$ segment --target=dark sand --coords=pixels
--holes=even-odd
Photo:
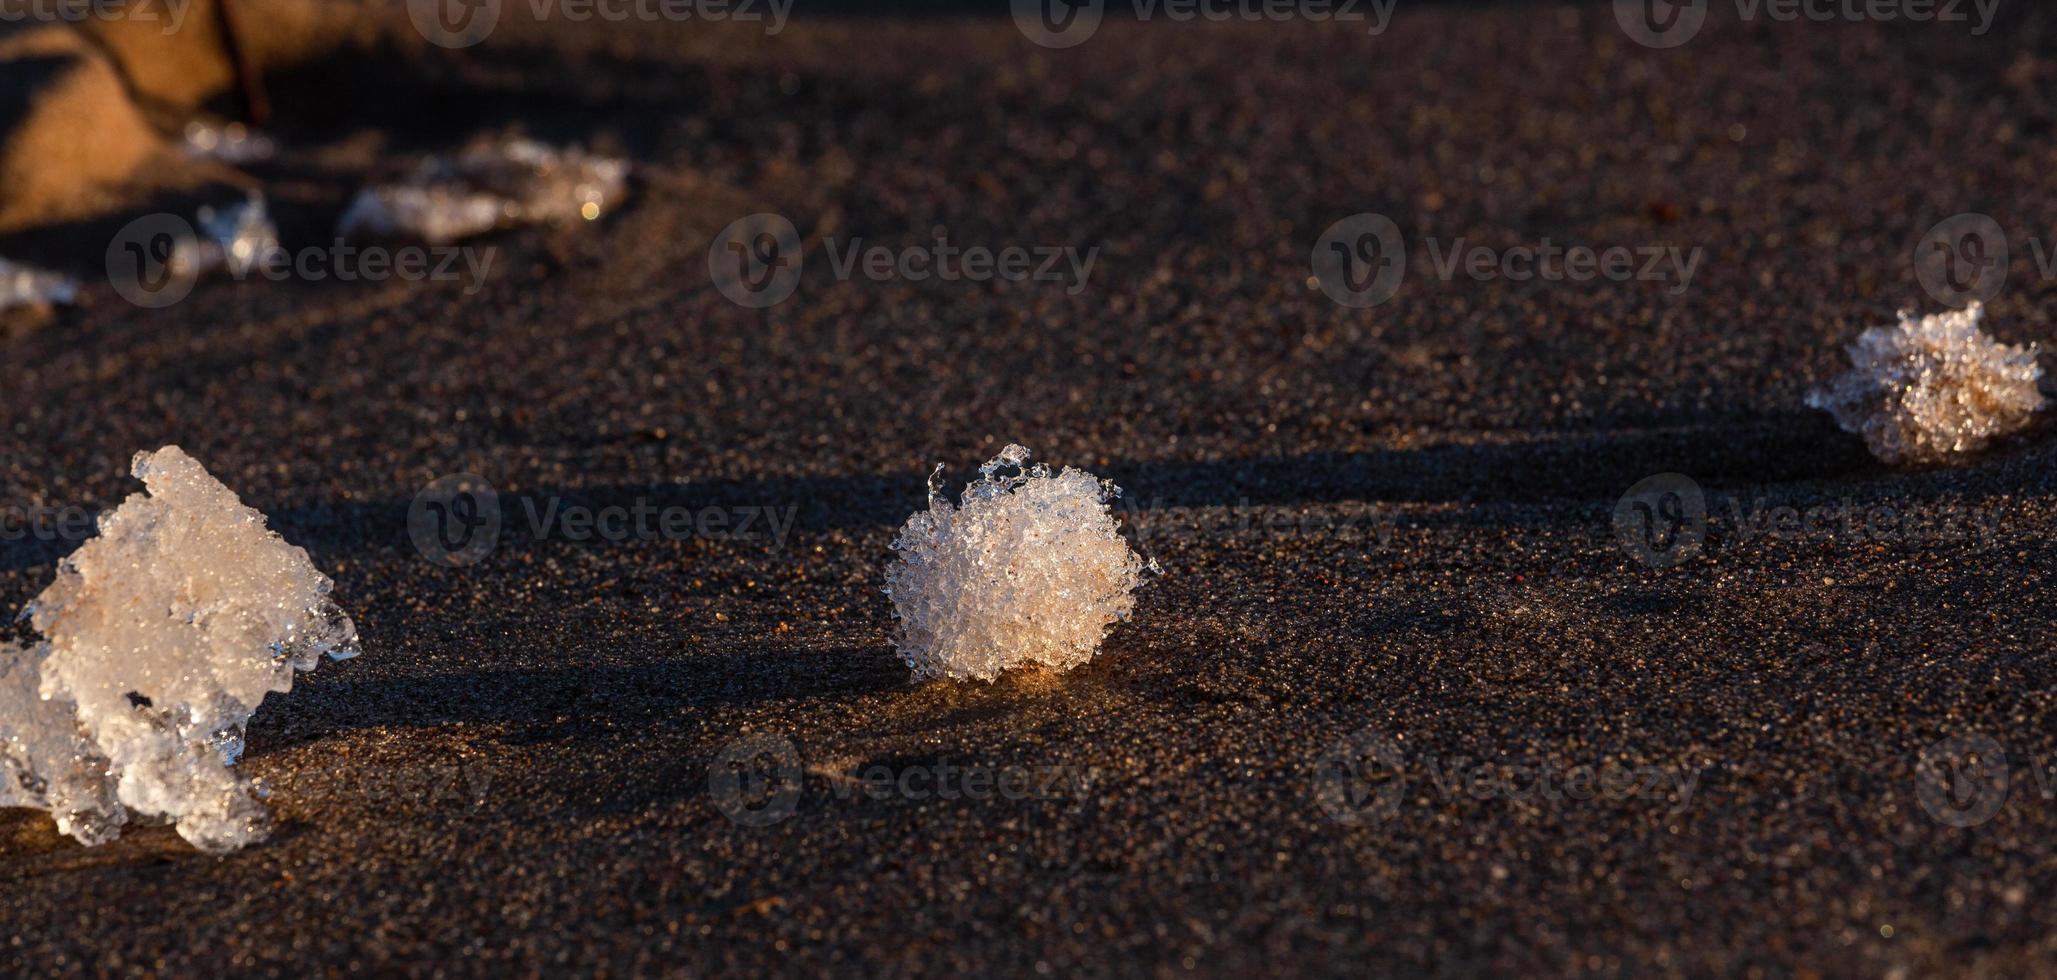
[[[1909,268],[1915,238],[1952,212],[1988,211],[2014,235],[2015,268],[1989,322],[2008,341],[2054,338],[2051,295],[2025,244],[2057,228],[2057,22],[2032,10],[1993,28],[1716,22],[1678,52],[1630,44],[1606,7],[1406,7],[1383,37],[1325,25],[1115,24],[1070,52],[1032,47],[1003,16],[800,19],[772,39],[748,25],[506,27],[473,51],[274,80],[286,157],[259,169],[294,244],[315,241],[364,173],[508,124],[626,154],[640,167],[632,204],[594,227],[505,234],[488,283],[207,283],[168,311],[136,310],[92,280],[85,304],[4,347],[0,502],[112,506],[134,450],[178,442],[313,553],[364,632],[365,656],[323,669],[257,716],[245,768],[273,787],[274,839],[224,860],[198,854],[161,827],[88,851],[30,812],[0,817],[0,973],[274,974],[793,973],[2011,975],[2047,972],[2057,951],[2057,808],[2029,772],[2057,752],[2051,691],[2057,486],[2047,428],[1949,472],[1895,473],[1799,401],[1808,383],[1844,366],[1839,345],[1904,305],[1934,310]],[[1087,668],[990,684],[911,684],[893,652],[880,570],[935,461],[961,475],[1010,440],[1120,481],[1165,572]],[[1656,283],[1437,282],[1425,254],[1385,306],[1346,311],[1307,284],[1310,246],[1332,220],[1380,210],[1421,240],[1702,247],[1706,258],[1682,295]],[[408,501],[430,479],[471,469],[510,493],[604,504],[797,507],[790,541],[537,542],[516,528],[481,566],[450,571],[418,558],[405,533]],[[941,225],[955,244],[1101,246],[1089,286],[836,282],[819,240],[927,244]],[[766,313],[733,306],[708,284],[709,236],[759,209],[789,215],[810,244],[800,293]],[[1699,479],[1715,512],[1705,553],[1672,571],[1649,571],[1616,545],[1608,515],[1629,485],[1669,470]],[[1831,530],[1746,540],[1726,504],[1882,504],[1925,519],[1974,509],[1997,523],[1982,539],[1872,543]],[[2014,792],[1986,823],[1948,827],[1917,803],[1916,756],[1936,739],[1979,733],[2006,746]],[[1569,770],[1614,765],[1699,777],[1688,798],[1478,799],[1433,777],[1480,764]],[[709,764],[748,733],[791,738],[812,774],[790,820],[738,826],[709,795]],[[1058,799],[839,799],[837,774],[943,766],[1093,772]],[[1397,806],[1348,827],[1317,801],[1318,762],[1338,741],[1371,730],[1406,758]],[[0,548],[0,609],[28,600],[70,543]]]

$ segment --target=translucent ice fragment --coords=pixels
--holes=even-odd
[[[528,222],[564,222],[596,219],[625,196],[627,162],[590,154],[576,148],[559,149],[532,140],[516,139],[471,149],[458,157],[452,169],[464,179],[515,203],[517,220]]]
[[[367,188],[359,192],[341,218],[338,234],[346,238],[415,238],[431,245],[441,245],[494,230],[510,219],[505,201],[495,196],[460,189],[395,184]]]
[[[81,833],[77,820],[65,829],[89,844],[111,837],[127,810],[172,821],[181,835],[200,849],[223,854],[264,838],[269,818],[233,765],[240,755],[246,724],[269,693],[290,691],[295,673],[357,653],[355,626],[328,597],[332,582],[314,568],[306,553],[265,528],[265,519],[175,446],[136,455],[133,472],[148,488],[100,518],[98,534],[63,561],[56,580],[34,603],[29,619],[47,640],[34,653],[13,652],[13,670],[36,674],[37,706],[24,702],[22,674],[0,679],[1,698],[12,759],[26,773],[14,798],[55,811],[62,827],[68,819],[58,806],[104,818]],[[88,792],[95,772],[105,772],[113,781],[112,803]],[[61,796],[52,789],[66,778],[87,787]]]
[[[46,308],[56,305],[67,305],[75,302],[78,286],[76,280],[64,275],[0,259],[0,312],[25,307]]]
[[[267,161],[275,155],[276,145],[272,139],[238,122],[222,124],[201,120],[196,120],[188,123],[183,132],[182,144],[188,155],[198,158],[214,160],[233,165]]]
[[[81,729],[73,703],[60,698],[45,699],[41,693],[40,666],[48,651],[44,646],[27,649],[0,642],[0,807],[26,807],[50,811],[60,830],[91,846],[117,837],[127,815],[116,799],[116,787],[107,759],[92,746]]]
[[[240,280],[261,263],[268,261],[280,251],[276,228],[270,218],[263,195],[252,192],[244,202],[219,207],[203,206],[198,213],[199,239],[182,243],[174,260],[183,269],[198,273],[224,268]]]
[[[896,647],[917,678],[994,679],[1005,669],[1034,664],[1067,671],[1095,655],[1110,624],[1130,618],[1144,565],[1119,534],[1108,504],[1120,489],[1070,466],[1054,476],[1045,464],[1025,468],[1030,452],[1012,444],[982,469],[954,507],[939,491],[940,465],[930,482],[929,508],[910,517],[892,544],[899,555],[885,573],[898,624]]]
[[[521,138],[480,145],[449,159],[430,159],[404,181],[366,188],[355,198],[339,224],[343,236],[413,237],[432,244],[443,244],[500,228],[523,223],[557,223],[597,219],[625,196],[627,165],[624,161],[592,155],[575,148],[559,149]]]
[[[1991,440],[2023,428],[2045,401],[2036,384],[2042,373],[2034,346],[2000,345],[1978,328],[1984,309],[1976,302],[1962,310],[1917,318],[1903,311],[1896,325],[1867,329],[1848,349],[1854,369],[1808,392],[1806,404],[1832,413],[1842,429],[1862,436],[1873,455],[1891,464],[1938,464],[1984,448]]]

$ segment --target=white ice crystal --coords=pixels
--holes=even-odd
[[[1020,445],[1011,445],[987,464],[954,507],[940,492],[940,465],[930,480],[929,508],[911,516],[892,544],[899,556],[887,570],[887,587],[898,621],[896,647],[917,678],[992,679],[1008,668],[1037,664],[1064,671],[1086,662],[1096,653],[1110,624],[1130,618],[1144,565],[1119,534],[1108,504],[1120,488],[1069,466],[1054,476],[1045,464],[1024,468],[1031,453]]]
[[[68,276],[0,258],[0,312],[23,307],[46,308],[56,305],[68,305],[75,302],[79,283]]]
[[[62,829],[90,845],[113,837],[129,812],[172,821],[183,838],[207,852],[226,853],[264,838],[269,817],[236,769],[247,723],[269,693],[290,691],[296,671],[312,670],[323,656],[340,660],[357,654],[355,626],[328,597],[332,582],[314,568],[306,553],[265,528],[265,519],[175,446],[136,455],[133,472],[148,487],[99,520],[99,534],[62,562],[55,582],[33,603],[28,618],[46,640],[31,650],[0,648],[0,774],[10,781],[0,792],[0,804],[36,806],[51,811]]]
[[[1854,369],[1807,393],[1807,405],[1831,412],[1843,429],[1862,436],[1873,455],[1891,464],[1935,464],[1984,448],[1991,440],[2023,428],[2045,403],[2036,383],[2041,375],[2034,346],[2010,346],[1997,343],[1978,328],[1984,309],[1976,301],[1963,310],[1916,318],[1909,312],[1900,312],[1899,324],[1868,329],[1848,348]]]
[[[342,236],[411,237],[436,246],[515,224],[594,220],[625,195],[627,164],[623,161],[589,154],[575,148],[559,149],[530,140],[515,139],[481,145],[450,159],[432,158],[401,182],[364,188],[339,220]]]

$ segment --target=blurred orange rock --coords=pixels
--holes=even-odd
[[[119,201],[121,186],[153,159],[166,155],[167,146],[130,99],[115,69],[76,32],[61,24],[13,32],[0,40],[0,118],[0,231],[104,211]]]
[[[191,111],[215,96],[231,93],[236,85],[234,64],[221,32],[220,0],[128,0],[125,17],[87,18],[78,25],[113,56],[138,99],[173,109]],[[228,13],[245,59],[260,73],[304,63],[369,38],[373,20],[366,4],[353,0],[229,0]]]

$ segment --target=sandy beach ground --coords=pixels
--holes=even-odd
[[[474,239],[483,275],[373,281],[208,279],[162,310],[126,303],[99,269],[118,216],[0,238],[0,254],[78,272],[82,301],[0,345],[0,504],[25,509],[118,504],[135,450],[179,443],[312,554],[363,631],[364,656],[320,669],[256,716],[244,768],[269,786],[270,842],[218,860],[153,826],[86,850],[31,811],[0,813],[0,972],[176,975],[1341,974],[2032,975],[2057,957],[2053,602],[2057,485],[2046,424],[1954,469],[1892,470],[1801,400],[1862,328],[1941,306],[1915,275],[1917,243],[1952,214],[1989,214],[2013,247],[1987,326],[2009,343],[2057,338],[2044,246],[2057,243],[2057,21],[2024,3],[1992,25],[1743,20],[1725,3],[1679,48],[1635,42],[1606,5],[1406,4],[1385,25],[1107,20],[1078,46],[1035,45],[1003,10],[804,8],[788,22],[530,22],[520,2],[483,43],[453,51],[425,44],[268,75],[280,156],[241,170],[271,197],[287,247],[320,246],[358,185],[477,136],[517,131],[631,160],[633,198],[596,222]],[[1164,568],[1088,667],[981,683],[910,683],[880,586],[891,539],[940,461],[958,482],[1010,441],[1118,481],[1131,540]],[[482,562],[445,568],[410,540],[410,506],[437,479],[468,472],[493,485],[504,520]],[[1398,287],[1368,308],[1335,303],[1310,264],[1329,228],[1360,213],[1385,216],[1408,250]],[[802,243],[788,297],[761,310],[732,302],[709,271],[732,221],[775,213]],[[1628,249],[1638,275],[1515,279],[1439,265],[1456,250],[1546,248]],[[1706,509],[1680,545],[1625,547],[1613,519],[1625,491],[1664,473]],[[1060,255],[1054,277],[916,278],[897,257],[937,244]],[[75,535],[0,542],[0,609],[40,592]],[[587,538],[531,515],[641,507],[688,531]],[[2009,779],[1925,794],[1918,759],[1958,772],[1998,747]],[[842,259],[885,246],[885,276]]]

